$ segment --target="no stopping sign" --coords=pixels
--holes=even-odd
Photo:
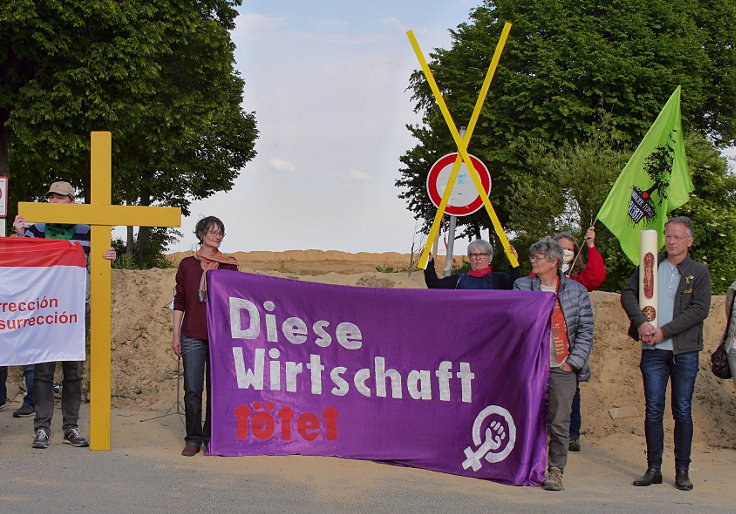
[[[473,213],[480,209],[483,204],[466,164],[462,162],[445,211],[448,215],[465,216]],[[427,192],[433,204],[439,207],[449,178],[458,153],[450,153],[437,160],[431,168],[427,178]],[[474,168],[478,173],[485,192],[489,195],[491,188],[491,176],[486,166],[475,156],[469,155]]]

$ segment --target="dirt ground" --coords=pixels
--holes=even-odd
[[[113,270],[112,387],[114,413],[127,412],[141,419],[163,414],[176,405],[177,391],[178,361],[170,349],[171,313],[169,306],[173,298],[175,268],[139,271]],[[617,294],[594,291],[591,295],[596,320],[595,341],[590,360],[592,380],[582,385],[583,448],[590,447],[588,457],[595,452],[615,461],[618,454],[626,464],[625,483],[630,483],[631,474],[639,474],[645,465],[643,427],[644,407],[640,373],[638,367],[639,349],[626,335],[627,321]],[[736,505],[736,493],[729,480],[721,481],[718,469],[729,469],[731,478],[736,470],[736,388],[732,381],[723,381],[714,377],[709,370],[709,356],[724,329],[723,296],[716,296],[705,326],[706,349],[701,354],[701,368],[696,384],[693,411],[695,423],[694,450],[700,457],[693,460],[693,474],[699,465],[702,473],[712,474],[707,489],[715,493],[722,485],[724,497],[711,500],[716,504]],[[410,256],[396,253],[374,254],[347,254],[335,251],[305,250],[282,252],[236,252],[242,271],[333,284],[390,288],[424,288],[423,275],[416,272],[410,276],[406,271],[387,273],[375,271],[377,266],[384,270],[407,270]],[[22,397],[20,368],[12,368],[8,382],[9,405],[0,418],[9,417],[8,410],[20,405]],[[163,428],[172,459],[178,457],[177,448],[184,430],[179,423],[157,424]],[[666,416],[666,451],[671,461],[672,422],[669,407]],[[587,463],[588,471],[606,473],[599,462],[573,456],[572,463]],[[171,255],[172,262],[178,263],[187,253]],[[30,446],[30,429],[22,439]]]

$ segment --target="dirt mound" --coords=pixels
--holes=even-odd
[[[403,271],[409,269],[411,256],[394,252],[389,252],[377,254],[363,252],[354,254],[331,250],[327,251],[310,249],[308,250],[293,250],[278,252],[255,251],[249,252],[233,252],[232,255],[242,264],[253,270],[270,270],[285,273],[293,273],[305,275],[320,275],[331,272],[346,274],[370,272],[379,270],[394,271]],[[180,261],[194,252],[177,252],[167,257],[175,266]]]

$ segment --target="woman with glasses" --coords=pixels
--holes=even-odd
[[[562,273],[563,251],[558,242],[547,236],[530,247],[530,258],[533,275],[521,278],[514,283],[514,290],[550,292],[555,294],[556,299],[551,318],[549,363],[550,367],[548,397],[548,468],[543,487],[546,491],[562,491],[562,475],[566,466],[569,447],[569,428],[571,407],[578,381],[587,371],[587,362],[593,342],[594,324],[592,308],[587,290],[583,285],[568,278]]]
[[[224,225],[221,220],[213,216],[208,216],[198,221],[195,227],[195,235],[199,241],[200,249],[194,255],[181,260],[176,276],[176,291],[174,300],[172,349],[176,355],[182,358],[184,373],[184,395],[186,426],[185,446],[181,454],[190,457],[198,453],[203,444],[206,450],[210,436],[210,391],[208,337],[206,312],[207,290],[206,271],[217,269],[238,270],[238,264],[234,257],[221,253],[219,248],[225,233]],[[206,381],[207,402],[204,426],[202,422],[202,400],[203,386]]]
[[[491,262],[493,258],[493,246],[485,240],[477,239],[468,244],[467,253],[472,269],[467,273],[463,272],[454,274],[441,279],[437,276],[434,266],[434,259],[430,253],[428,265],[424,272],[427,288],[462,289],[511,289],[515,280],[520,277],[520,270],[518,266],[512,269],[510,274],[492,271]],[[512,252],[516,254],[512,246]]]

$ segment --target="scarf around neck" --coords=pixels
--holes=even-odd
[[[211,270],[218,269],[220,264],[230,264],[238,267],[237,260],[232,256],[219,252],[219,251],[212,255],[205,255],[200,247],[194,256],[200,263],[202,270],[198,292],[199,299],[202,303],[206,302],[207,292],[206,271]]]
[[[488,275],[492,272],[492,268],[493,267],[489,266],[488,267],[478,270],[469,270],[469,275],[478,278],[484,277]]]

